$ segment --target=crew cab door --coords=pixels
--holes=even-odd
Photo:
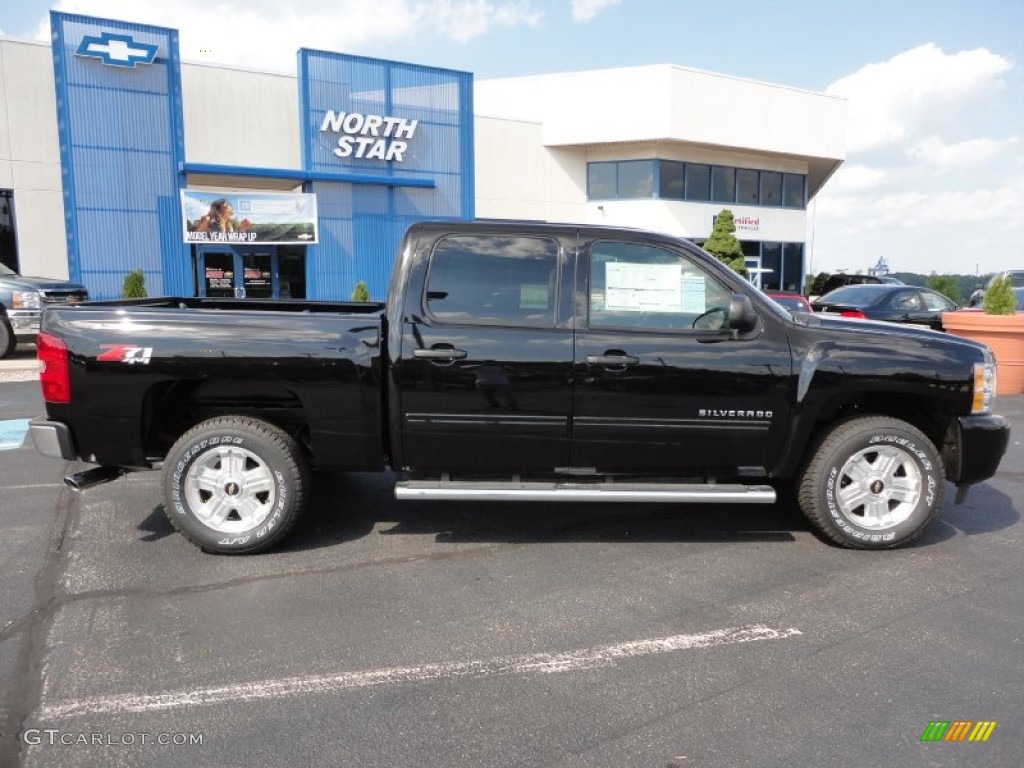
[[[706,268],[699,254],[657,243],[598,240],[581,244],[577,284],[578,328],[575,343],[575,376],[572,461],[576,472],[671,477],[758,475],[772,464],[785,439],[789,392],[793,385],[790,349],[783,321],[762,311],[755,329],[738,335],[728,329],[728,315],[733,292],[740,282]]]
[[[417,262],[408,277],[407,295],[401,321],[401,351],[393,366],[393,385],[397,388],[400,426],[396,439],[400,444],[398,468],[427,473],[451,472],[453,476],[546,473],[568,466],[573,344],[572,318],[559,316],[560,296],[568,251],[557,237],[505,234],[457,233],[442,237]],[[571,307],[571,279],[564,289]]]

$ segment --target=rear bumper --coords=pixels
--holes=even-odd
[[[995,474],[1008,445],[1010,430],[1009,423],[1004,417],[996,415],[979,415],[959,418],[959,476],[953,479],[958,486],[967,486],[987,480]]]
[[[51,421],[39,418],[30,422],[29,432],[38,452],[45,456],[73,461],[77,457],[71,432],[67,425],[60,422]]]

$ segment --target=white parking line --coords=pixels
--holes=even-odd
[[[620,660],[670,652],[789,637],[802,634],[797,628],[775,629],[760,625],[723,629],[697,634],[684,634],[550,654],[503,657],[488,660],[442,663],[411,667],[400,667],[325,675],[264,680],[157,694],[125,694],[68,701],[40,707],[40,717],[48,719],[86,715],[148,712],[228,702],[254,701],[307,694],[328,694],[343,690],[444,680],[489,677],[504,675],[566,672],[602,666],[613,666]]]

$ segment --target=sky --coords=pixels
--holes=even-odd
[[[913,0],[710,2],[694,0],[303,0],[19,0],[5,0],[0,11],[0,32],[23,39],[49,39],[48,9],[178,28],[183,59],[293,73],[299,47],[339,51],[474,72],[477,79],[666,63],[844,96],[849,110],[846,162],[811,203],[808,212],[809,271],[865,271],[883,256],[892,271],[982,274],[1024,265],[1024,0]],[[737,105],[737,119],[758,119]]]

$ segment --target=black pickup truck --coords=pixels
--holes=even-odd
[[[164,467],[166,516],[190,541],[211,552],[258,552],[281,540],[297,520],[308,494],[311,469],[398,471],[396,494],[400,499],[770,503],[789,486],[815,529],[835,544],[866,549],[895,547],[915,538],[942,504],[945,480],[965,489],[994,475],[1010,436],[1007,421],[991,412],[995,381],[993,358],[984,346],[929,330],[788,312],[687,241],[635,230],[572,225],[480,221],[416,224],[408,230],[396,259],[387,304],[243,301],[164,298],[47,308],[38,345],[47,418],[34,421],[30,430],[41,453],[100,465],[65,480],[78,489],[133,469]]]

